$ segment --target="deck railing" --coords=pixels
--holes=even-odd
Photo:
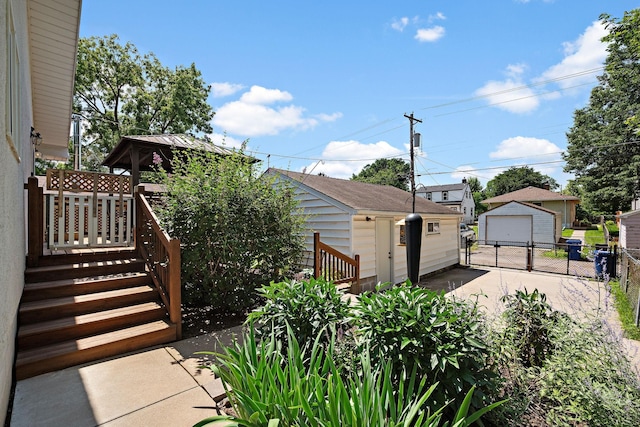
[[[360,294],[360,258],[357,254],[352,258],[342,253],[330,246],[320,241],[320,233],[314,232],[314,277],[317,278],[321,277],[328,281],[332,281],[334,284],[351,283],[351,293]]]
[[[136,237],[135,241],[137,252],[143,256],[151,273],[152,278],[168,311],[171,322],[177,324],[177,339],[181,339],[181,278],[180,274],[181,264],[180,243],[179,239],[171,239],[165,231],[160,227],[159,222],[144,194],[144,187],[138,185],[136,193]]]
[[[46,176],[47,192],[44,196],[46,242],[49,248],[115,246],[128,246],[133,244],[133,198],[131,190],[131,177],[91,172],[49,169]]]

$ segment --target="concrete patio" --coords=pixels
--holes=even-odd
[[[24,380],[17,382],[11,418],[11,427],[34,426],[167,426],[190,426],[207,417],[217,414],[216,401],[221,399],[224,392],[222,385],[209,370],[199,368],[209,360],[206,356],[193,354],[199,351],[216,351],[218,342],[230,343],[234,334],[241,330],[236,328],[193,338],[92,364],[78,366]],[[490,314],[498,310],[500,297],[517,289],[538,290],[546,294],[549,301],[555,308],[569,312],[580,311],[588,313],[598,310],[605,314],[616,333],[620,330],[617,315],[600,282],[591,281],[563,275],[490,268],[457,268],[432,277],[420,284],[433,289],[451,291],[457,296],[466,298],[478,295],[480,303]],[[640,347],[638,342],[623,339],[623,345],[636,367],[640,366]]]

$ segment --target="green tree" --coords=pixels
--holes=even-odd
[[[171,176],[160,169],[159,174],[167,189],[159,215],[163,225],[171,235],[181,239],[183,300],[189,307],[210,306],[219,313],[244,314],[254,303],[257,296],[255,289],[274,280],[281,280],[298,265],[304,249],[304,216],[300,214],[293,190],[283,185],[276,185],[274,178],[259,175],[256,167],[248,162],[243,155],[221,156],[204,151],[185,154],[174,153]]]
[[[358,174],[353,174],[351,180],[383,185],[390,185],[407,191],[409,189],[410,173],[410,165],[402,159],[396,158],[387,159],[383,158],[375,161],[371,164],[366,165]]]
[[[490,198],[511,192],[531,186],[541,188],[548,185],[550,190],[554,190],[560,187],[555,179],[536,171],[532,168],[527,166],[521,167],[512,167],[496,176],[487,183],[487,187],[485,191],[486,198]]]
[[[573,125],[567,134],[568,144],[564,157],[566,161],[565,172],[575,173],[575,180],[584,189],[582,202],[596,214],[610,214],[618,210],[629,210],[631,201],[637,196],[640,185],[640,146],[637,133],[637,115],[640,108],[640,8],[626,13],[621,20],[616,20],[607,15],[600,16],[610,32],[603,40],[609,43],[604,74],[599,77],[599,84],[592,89],[588,105],[575,111]]]
[[[482,185],[481,181],[476,177],[471,177],[467,180],[471,191],[475,206],[474,212],[476,216],[486,212],[487,207],[480,202],[485,199],[485,192]]]
[[[74,111],[82,116],[84,126],[83,135],[92,142],[83,148],[83,163],[90,169],[96,169],[122,136],[126,135],[211,132],[210,121],[214,114],[211,106],[206,102],[211,88],[205,83],[199,70],[192,63],[189,67],[179,66],[173,69],[163,66],[152,53],[141,55],[135,46],[129,42],[121,44],[116,34],[111,36],[83,38],[79,40],[74,100]]]

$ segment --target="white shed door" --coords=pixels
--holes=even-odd
[[[376,218],[376,233],[375,237],[376,247],[376,266],[377,280],[382,283],[387,282],[394,283],[393,270],[393,260],[392,253],[393,249],[392,242],[392,234],[393,228],[392,223],[392,219],[382,218]]]
[[[486,240],[491,242],[495,241],[510,242],[531,242],[533,234],[532,225],[532,216],[512,216],[486,215]]]

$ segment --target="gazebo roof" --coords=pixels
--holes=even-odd
[[[222,156],[239,154],[234,150],[207,142],[186,134],[164,134],[160,135],[146,135],[124,136],[101,163],[111,169],[124,169],[130,171],[135,185],[139,183],[141,171],[151,171],[155,169],[154,158],[154,153],[158,155],[162,166],[167,172],[172,172],[171,160],[174,150],[183,151],[191,150],[208,151]],[[250,156],[242,155],[252,164],[259,160]]]
[[[234,150],[224,147],[215,145],[209,142],[197,139],[195,137],[183,134],[164,134],[160,135],[144,135],[126,136],[122,137],[118,143],[105,159],[102,164],[113,169],[117,168],[121,169],[132,170],[132,162],[134,147],[138,150],[138,163],[140,171],[146,171],[153,170],[154,166],[153,161],[153,154],[156,153],[161,156],[163,163],[163,167],[167,170],[171,169],[170,160],[172,156],[172,150],[197,150],[208,151],[223,155],[229,155],[234,154]]]

